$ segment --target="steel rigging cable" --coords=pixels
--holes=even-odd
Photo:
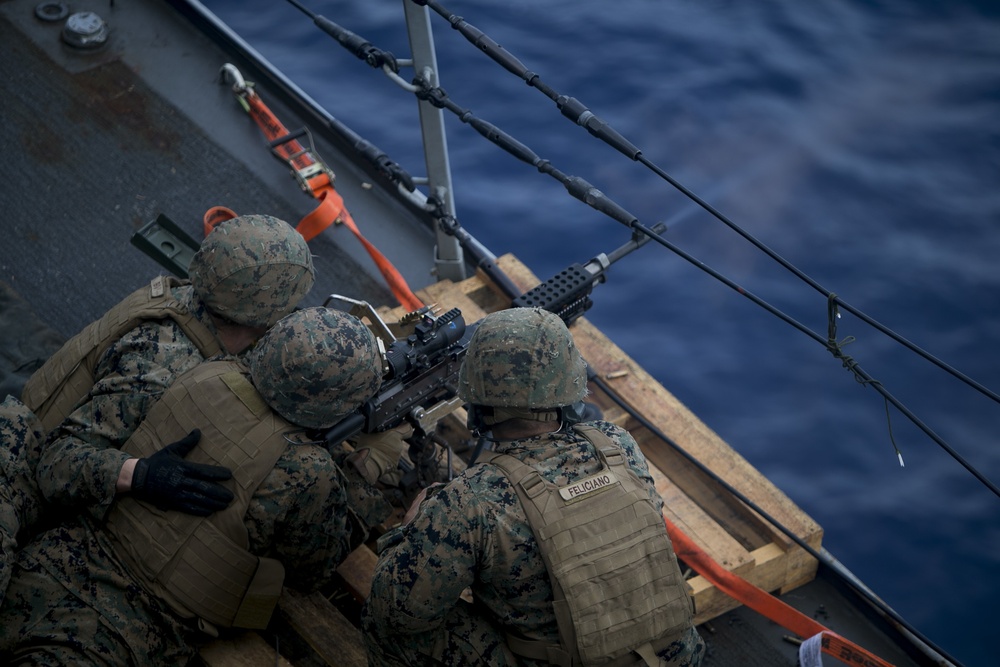
[[[431,86],[421,76],[405,89],[438,108],[447,109],[486,138],[512,155],[561,182],[571,195],[636,232],[644,234],[774,315],[823,345],[861,383],[872,387],[999,498],[1000,489],[889,392],[851,357],[843,353],[842,344],[829,335],[825,337],[812,330],[668,241],[584,179],[561,172],[549,160],[543,159],[528,147],[494,125],[455,103],[440,86]],[[840,306],[879,329],[998,402],[1000,397],[853,308],[817,284],[704,202],[664,173],[668,180],[789,269],[818,289],[827,297],[830,318],[837,316],[832,305]],[[315,24],[371,66],[396,73],[398,66],[396,59],[350,31],[323,17],[313,13],[295,0],[288,1],[312,19]],[[509,72],[523,71],[527,79],[540,86],[536,76],[494,42],[460,18],[446,15],[478,47],[503,54],[499,61]],[[588,111],[577,111],[585,108],[570,97],[557,96],[565,109],[574,109],[574,114],[584,120],[578,121],[599,137],[612,137],[612,145],[621,144],[623,152],[640,156],[642,152],[623,139],[616,140],[619,135]],[[425,3],[437,11],[441,7],[432,1]],[[892,443],[898,457],[900,453],[893,439]],[[834,331],[835,320],[831,319],[829,326]]]
[[[517,76],[555,102],[564,117],[587,129],[591,135],[603,141],[634,161],[641,163],[717,219],[722,222],[825,297],[836,301],[837,305],[993,400],[1000,403],[1000,395],[937,358],[841,299],[800,270],[671,176],[646,157],[641,150],[592,112],[576,98],[561,94],[543,82],[538,74],[528,69],[515,57],[480,30],[460,17],[451,13],[434,0],[410,0],[416,4],[428,7],[445,19],[471,43],[508,71]]]

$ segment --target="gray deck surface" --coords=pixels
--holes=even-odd
[[[201,217],[210,206],[225,205],[239,213],[267,213],[295,223],[312,210],[316,202],[299,189],[282,164],[271,156],[259,130],[237,104],[231,92],[217,81],[218,69],[228,58],[158,2],[143,3],[144,15],[131,3],[93,3],[123,35],[130,22],[155,27],[141,56],[149,62],[129,62],[118,56],[124,35],[97,54],[75,54],[59,42],[59,27],[42,23],[33,17],[34,2],[0,3],[0,83],[3,87],[3,121],[0,125],[2,204],[0,277],[26,299],[52,328],[67,336],[162,270],[128,242],[133,232],[162,212],[197,239],[202,238]],[[432,281],[429,271],[434,243],[429,229],[397,223],[398,211],[362,190],[363,175],[337,162],[337,153],[320,145],[322,154],[338,174],[338,186],[364,234],[394,262],[415,289]],[[317,284],[305,305],[317,305],[332,291],[379,304],[395,302],[369,259],[346,227],[330,228],[311,243],[317,267]],[[301,127],[301,123],[275,99],[269,104],[289,128]],[[217,125],[206,130],[202,121],[208,109],[214,111]],[[184,76],[177,74],[177,53],[183,53]],[[150,23],[148,12],[158,8],[163,13]],[[163,98],[149,82],[171,95]]]

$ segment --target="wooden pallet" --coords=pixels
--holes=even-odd
[[[591,400],[604,410],[605,418],[631,430],[649,462],[667,517],[724,567],[767,591],[784,593],[814,579],[818,563],[788,538],[662,440],[627,415],[611,398],[591,383]],[[590,366],[625,403],[644,416],[677,445],[816,550],[820,548],[822,529],[787,497],[586,319],[581,317],[571,328],[575,341]],[[279,605],[278,623],[296,644],[309,646],[312,654],[296,664],[365,665],[359,632],[334,605],[318,594],[306,596],[287,590]],[[458,283],[443,280],[417,293],[426,304],[437,304],[443,309],[460,308],[467,322],[475,322],[489,312],[507,307],[510,303],[483,278],[478,275]],[[244,633],[233,639],[215,642],[201,652],[202,662],[214,666],[276,664],[279,652],[254,633]],[[376,556],[369,547],[362,546],[339,568],[345,592],[358,602],[367,596]],[[699,575],[688,579],[695,600],[697,624],[712,619],[739,605]],[[538,279],[513,256],[500,257],[498,264],[522,290],[538,285]],[[461,438],[464,432],[464,411],[460,410],[446,418],[446,428]],[[387,322],[403,314],[399,310],[382,312]]]

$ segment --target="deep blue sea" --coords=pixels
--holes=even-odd
[[[983,2],[814,0],[741,3],[700,0],[443,0],[444,6],[487,33],[559,92],[576,97],[641,149],[646,157],[828,290],[995,392],[1000,385],[1000,4]],[[677,255],[652,243],[613,268],[587,316],[824,527],[824,545],[918,629],[966,665],[999,665],[994,635],[1000,615],[1000,499],[896,409],[889,410],[875,389],[860,384],[822,346]],[[665,221],[670,242],[824,337],[827,332],[827,299],[657,177],[562,117],[553,102],[495,64],[433,13],[442,86],[457,103],[499,126],[566,173],[585,178],[647,225]],[[562,184],[507,155],[449,114],[447,121],[459,220],[497,255],[512,251],[542,278],[625,242],[628,230],[567,195]],[[207,5],[329,111],[415,174],[425,173],[414,123],[415,99],[343,49],[290,4],[273,0],[207,0]],[[838,338],[855,337],[844,351],[994,484],[1000,483],[1000,406],[846,312],[838,323]],[[399,1],[302,0],[306,6],[401,57],[410,55]],[[891,437],[906,461],[900,468]]]

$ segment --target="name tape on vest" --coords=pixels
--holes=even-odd
[[[612,470],[605,470],[594,475],[584,478],[564,487],[560,487],[559,491],[562,498],[567,501],[577,500],[588,494],[603,490],[618,482]]]

